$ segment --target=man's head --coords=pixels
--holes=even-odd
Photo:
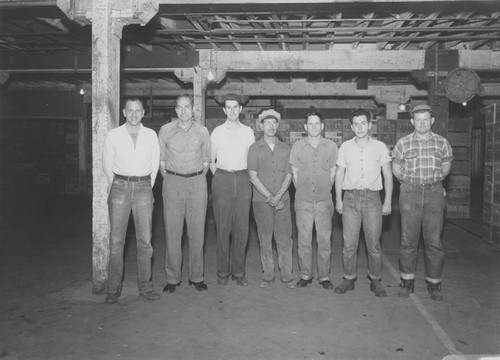
[[[307,132],[309,137],[315,138],[320,136],[324,126],[322,114],[316,111],[312,111],[306,114],[306,121],[304,127]]]
[[[411,122],[414,127],[416,132],[421,135],[425,135],[431,131],[432,124],[433,124],[435,119],[433,114],[432,109],[429,105],[423,104],[425,105],[418,105],[413,108],[411,112]]]
[[[133,126],[138,126],[140,123],[145,113],[142,100],[138,98],[130,98],[126,99],[123,111],[124,116],[128,125]]]
[[[371,113],[364,109],[358,109],[351,113],[350,117],[351,127],[355,134],[357,138],[364,138],[368,136],[368,133],[371,128],[372,124],[371,120]]]
[[[223,96],[223,101],[224,107],[223,109],[229,121],[235,121],[239,120],[239,115],[242,109],[241,101],[242,101],[240,96],[235,94],[227,94]]]
[[[269,110],[262,111],[259,115],[258,120],[260,123],[260,127],[266,136],[271,137],[275,136],[278,128],[281,115],[273,109],[267,109]]]
[[[192,119],[193,117],[193,107],[194,109],[193,99],[191,95],[187,94],[183,94],[178,97],[176,101],[176,106],[175,110],[178,117],[181,121],[186,122]]]

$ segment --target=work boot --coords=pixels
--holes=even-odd
[[[427,289],[430,296],[432,300],[438,301],[442,301],[443,300],[443,296],[441,292],[441,283],[433,283],[426,281],[427,283]]]
[[[398,297],[404,298],[408,298],[410,294],[414,292],[414,284],[415,280],[413,279],[408,280],[402,279],[401,278],[400,288],[398,292]]]
[[[381,279],[373,279],[369,278],[371,283],[370,284],[370,290],[374,293],[376,297],[387,297],[387,293],[385,289],[382,287],[381,283]]]
[[[342,283],[339,286],[335,287],[334,292],[340,294],[344,294],[349,290],[354,290],[355,286],[355,283],[356,279],[348,279],[344,278]]]

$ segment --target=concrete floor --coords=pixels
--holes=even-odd
[[[500,354],[500,249],[482,241],[479,237],[450,222],[446,224],[443,237],[446,254],[443,284],[444,302],[434,302],[429,299],[423,279],[423,255],[419,259],[415,294],[408,299],[399,299],[396,295],[398,288],[399,217],[397,213],[385,221],[383,237],[384,265],[383,283],[389,294],[389,298],[376,298],[369,290],[364,247],[360,250],[359,275],[355,290],[344,295],[324,290],[315,282],[306,289],[287,290],[277,282],[269,289],[259,289],[260,269],[259,249],[254,224],[251,228],[246,267],[250,286],[242,288],[231,283],[226,287],[216,286],[215,231],[213,222],[209,218],[206,229],[206,280],[209,290],[200,294],[187,285],[186,266],[181,287],[173,294],[163,294],[159,301],[149,303],[138,296],[136,285],[135,238],[130,231],[123,295],[115,306],[104,305],[104,295],[91,294],[91,202],[89,198],[66,197],[41,204],[24,203],[25,209],[17,214],[19,222],[0,230],[0,359],[379,359],[441,359],[448,355]],[[163,225],[159,200],[155,209],[153,278],[158,291],[165,285]],[[335,216],[332,246],[332,281],[338,285],[342,276],[340,220]],[[30,206],[46,209],[31,216]],[[480,359],[478,356],[455,356],[454,359]],[[294,270],[298,275],[295,235]]]

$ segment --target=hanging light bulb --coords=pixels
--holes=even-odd
[[[463,107],[467,106],[467,102],[465,100],[463,103],[462,101],[462,106],[465,106]]]
[[[85,93],[84,89],[82,87],[79,92],[80,95],[84,95]]]
[[[406,105],[402,103],[400,104],[399,105],[399,110],[402,112],[406,110]]]
[[[211,70],[213,69],[209,69],[208,73],[207,74],[207,80],[212,81],[215,79],[215,75],[213,71]]]

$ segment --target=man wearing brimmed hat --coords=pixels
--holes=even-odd
[[[106,137],[103,152],[103,169],[110,186],[109,190],[108,201],[110,224],[110,248],[108,272],[106,304],[113,304],[117,302],[122,290],[123,278],[123,259],[126,234],[131,212],[134,220],[137,245],[137,265],[138,271],[137,278],[139,294],[147,300],[158,300],[161,296],[154,290],[151,278],[151,261],[153,250],[151,245],[152,227],[152,216],[154,199],[152,190],[158,170],[160,153],[158,140],[155,132],[151,129],[144,127],[141,122],[145,112],[142,101],[137,98],[126,99],[123,113],[126,119],[126,123],[109,131]]]
[[[164,222],[166,237],[166,254],[165,265],[167,284],[162,291],[172,294],[181,283],[182,257],[182,237],[184,224],[186,220],[189,255],[189,284],[199,291],[207,291],[207,286],[204,282],[204,263],[203,254],[205,223],[208,196],[207,191],[206,173],[211,159],[210,147],[211,143],[207,128],[192,117],[194,109],[192,95],[184,94],[177,98],[175,110],[178,118],[162,126],[158,135],[161,153],[160,162],[160,170],[164,178],[162,191],[163,197]]]
[[[240,286],[249,285],[245,276],[245,255],[248,238],[249,224],[249,213],[251,204],[252,190],[247,168],[247,157],[249,148],[255,141],[253,130],[239,121],[239,116],[242,109],[242,101],[240,96],[235,94],[228,94],[223,97],[223,110],[227,117],[225,122],[214,129],[211,135],[211,161],[210,168],[214,175],[212,181],[212,191],[214,218],[216,224],[217,238],[217,267],[218,285],[226,286],[230,277]]]
[[[251,182],[254,188],[253,195],[253,211],[257,226],[257,230],[260,243],[261,261],[263,271],[262,280],[260,286],[267,289],[274,281],[274,267],[272,241],[274,234],[278,255],[278,263],[281,274],[281,281],[288,288],[294,288],[292,269],[292,229],[290,205],[288,190],[292,177],[292,171],[289,161],[290,150],[288,145],[280,141],[276,135],[281,115],[273,109],[268,109],[261,112],[258,117],[259,126],[264,136],[250,147],[248,155],[248,169]]]
[[[411,122],[415,129],[413,133],[399,139],[394,149],[393,156],[393,173],[401,183],[399,201],[401,216],[402,234],[400,252],[400,270],[401,282],[398,297],[408,297],[414,290],[414,286],[420,231],[422,226],[425,251],[425,273],[428,291],[432,300],[444,300],[441,291],[441,278],[444,259],[444,253],[441,240],[445,202],[445,193],[442,182],[450,171],[453,158],[451,146],[445,138],[431,131],[431,127],[435,120],[431,107],[426,104],[415,106],[411,112]]]

